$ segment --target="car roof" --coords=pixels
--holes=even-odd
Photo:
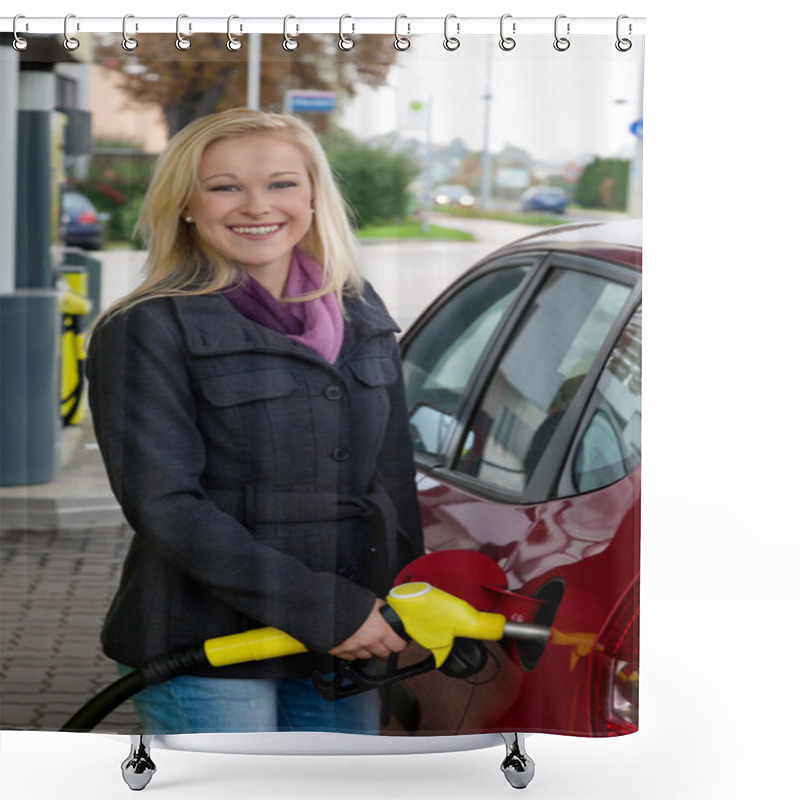
[[[607,222],[584,222],[559,226],[527,236],[510,244],[498,251],[495,255],[534,249],[556,250],[608,260],[641,269],[642,261],[642,224],[640,218]]]

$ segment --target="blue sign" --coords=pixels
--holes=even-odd
[[[332,92],[293,91],[289,92],[288,101],[288,110],[293,113],[332,113],[336,108],[336,94]]]
[[[630,131],[636,138],[641,139],[643,138],[643,119],[639,119],[630,125]]]

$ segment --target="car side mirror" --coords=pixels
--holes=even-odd
[[[419,402],[412,409],[409,420],[414,449],[430,454],[438,454],[442,452],[453,426],[453,417],[449,412],[424,402]]]

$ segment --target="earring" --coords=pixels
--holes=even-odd
[[[193,223],[194,221],[193,217],[187,215],[183,218],[186,223],[189,224]]]

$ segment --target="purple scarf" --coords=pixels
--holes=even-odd
[[[225,296],[237,311],[248,318],[270,329],[286,335],[290,338],[306,345],[331,363],[335,362],[342,344],[344,324],[342,313],[334,292],[329,292],[321,297],[302,302],[281,302],[250,275],[243,284],[225,292]],[[315,291],[322,287],[323,269],[310,257],[295,246],[284,291],[284,297],[293,298]]]

